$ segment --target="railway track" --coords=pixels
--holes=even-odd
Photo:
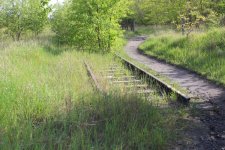
[[[125,67],[118,66],[117,64],[113,64],[103,69],[99,72],[98,77],[96,75],[87,62],[85,62],[85,65],[88,71],[88,73],[92,79],[94,86],[97,90],[103,94],[108,94],[111,92],[118,92],[123,95],[132,95],[141,97],[151,102],[152,105],[164,108],[168,107],[168,103],[165,100],[163,93],[161,93],[154,88],[149,84],[147,83],[145,79],[139,77],[131,72]]]
[[[87,69],[88,73],[91,77],[97,90],[105,94],[106,93],[112,89],[116,89],[125,94],[130,94],[139,95],[146,98],[148,100],[157,105],[161,105],[162,107],[166,107],[167,104],[168,106],[168,100],[166,103],[165,100],[166,99],[172,95],[179,101],[186,105],[189,103],[190,98],[181,92],[175,89],[171,86],[161,80],[153,75],[137,66],[136,65],[117,54],[116,57],[122,62],[123,66],[120,66],[116,64],[113,64],[107,67],[102,69],[99,73],[98,77],[97,77],[95,72],[91,69],[91,66],[87,63],[89,62],[84,62],[85,65]],[[152,101],[153,97],[156,99],[154,102]],[[155,95],[157,95],[158,99],[157,99]],[[103,79],[104,83],[100,81],[102,81]]]
[[[145,79],[148,83],[149,84],[153,84],[158,86],[159,90],[166,92],[167,95],[171,95],[172,93],[176,95],[178,101],[182,102],[182,103],[187,105],[189,103],[190,99],[187,95],[176,89],[171,86],[152,74],[141,68],[136,65],[128,60],[117,54],[116,55],[123,63],[126,67],[141,78],[145,78]]]
[[[123,66],[119,66],[115,64],[109,66],[105,68],[100,71],[100,78],[106,82],[108,87],[117,89],[119,88],[127,94],[141,95],[154,104],[162,108],[170,107],[168,101],[165,102],[165,95],[169,97],[172,93],[176,95],[176,100],[180,102],[185,105],[189,105],[193,101],[197,101],[198,97],[194,98],[190,97],[169,85],[150,73],[137,66],[119,55],[115,55],[123,64]],[[218,114],[216,107],[212,104],[204,101],[194,106],[198,112],[198,115],[190,115],[190,124],[189,128],[181,133],[188,141],[183,141],[174,148],[183,149],[225,149],[225,126],[225,116]],[[86,67],[91,77],[94,82],[96,88],[101,92],[105,94],[109,88],[108,89],[103,86],[104,84],[100,83],[98,79],[93,71],[87,62],[85,62]],[[159,95],[157,101],[155,95]],[[193,127],[193,125],[199,127]]]

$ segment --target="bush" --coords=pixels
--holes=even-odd
[[[201,49],[207,51],[216,51],[221,50],[225,51],[225,30],[221,30],[215,29],[212,31],[211,31],[202,37],[201,42],[202,42],[201,45],[202,46]]]

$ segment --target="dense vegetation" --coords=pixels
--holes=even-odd
[[[178,33],[173,32],[169,31],[159,34],[152,36],[144,43],[140,46],[140,50],[149,55],[159,57],[157,58],[163,59],[169,62],[180,65],[195,71],[209,78],[219,82],[225,84],[225,75],[224,77],[225,69],[225,54],[224,56],[225,50],[225,28],[219,29],[214,29],[207,32],[199,33],[194,33],[191,37],[187,38]]]
[[[181,18],[185,19],[186,18],[187,18],[186,23],[195,21],[196,20],[201,18],[205,20],[206,22],[211,20],[212,21],[211,19],[216,19],[216,17],[222,18],[221,22],[224,18],[225,10],[225,2],[222,0],[168,0],[157,0],[159,1],[151,0],[134,0],[134,5],[131,7],[134,12],[133,15],[137,22],[143,24],[149,25],[149,24],[153,25],[160,24],[171,24],[175,23],[180,24],[181,22]]]
[[[131,1],[125,0],[93,0],[89,1],[77,0],[65,0],[63,5],[60,4],[53,6],[48,5],[49,0],[37,0],[33,1],[29,0],[14,0],[4,1],[0,1],[1,7],[0,12],[1,16],[0,23],[0,28],[3,28],[6,33],[16,40],[20,39],[21,35],[31,31],[35,33],[36,35],[41,32],[49,17],[52,25],[52,29],[56,34],[58,42],[73,45],[82,50],[97,51],[107,52],[115,48],[118,44],[119,40],[122,36],[122,32],[120,28],[120,24],[123,18],[130,18],[135,20],[138,24],[151,25],[172,25],[176,29],[181,30],[188,35],[196,28],[199,29],[201,26],[208,27],[223,25],[225,16],[225,2],[222,0],[175,0],[171,1],[163,0],[158,1],[146,0],[135,0]],[[51,10],[51,15],[48,14]]]
[[[118,44],[118,38],[123,36],[119,24],[119,20],[127,14],[129,2],[126,0],[93,0],[89,1],[77,0],[67,1],[63,6],[59,6],[52,16],[53,31],[55,31],[59,42],[63,42],[68,44],[77,46],[77,49],[106,52],[110,51],[112,48]]]
[[[0,22],[0,29],[3,28],[4,32],[10,36],[15,40],[20,40],[22,34],[24,34],[29,31],[31,31],[37,35],[38,34],[42,31],[47,22],[47,17],[50,10],[48,6],[48,1],[50,0],[34,0],[36,1],[30,0],[6,0],[8,1],[2,0],[4,1],[0,1],[0,17],[1,15]]]
[[[186,67],[205,75],[209,78],[225,84],[225,64],[224,57],[225,29],[219,27],[225,25],[225,0],[90,0],[65,0],[63,4],[50,5],[48,0],[0,0],[0,134],[0,149],[167,149],[176,139],[176,130],[180,127],[177,123],[181,111],[168,108],[158,108],[138,95],[128,95],[112,91],[107,95],[102,95],[93,88],[83,64],[83,60],[88,60],[95,71],[99,72],[113,62],[119,64],[113,57],[110,52],[121,49],[124,42],[124,32],[121,28],[121,23],[126,19],[135,21],[139,26],[135,32],[125,32],[125,38],[146,34],[152,36],[140,48],[146,53]],[[162,31],[156,34],[156,30],[163,26],[174,31]]]
[[[84,52],[68,51],[66,47],[61,47],[61,53],[55,53],[57,47],[43,37],[39,37],[39,40],[31,40],[18,42],[2,47],[0,53],[0,138],[0,148],[3,149],[150,149],[163,149],[167,147],[169,142],[174,141],[176,117],[175,113],[171,110],[162,110],[152,106],[150,102],[144,100],[140,97],[133,95],[132,96],[116,93],[112,93],[106,96],[99,94],[93,89],[83,63],[84,60],[88,60],[96,72],[98,72],[112,63],[120,63],[115,61],[111,55],[90,54]]]
[[[48,19],[51,23],[52,29],[56,34],[56,37],[59,44],[67,44],[75,46],[77,50],[99,51],[104,53],[116,49],[121,43],[122,31],[120,27],[124,18],[128,18],[142,25],[168,25],[173,26],[173,28],[181,31],[188,36],[192,32],[197,29],[213,27],[217,27],[220,25],[224,25],[225,15],[225,2],[222,0],[169,0],[171,1],[163,0],[158,1],[148,0],[131,0],[133,1],[125,0],[93,0],[88,1],[78,0],[65,0],[64,3],[52,6],[49,5],[49,0],[37,0],[33,1],[29,0],[15,0],[3,1],[0,1],[1,6],[0,11],[1,16],[0,23],[0,27],[5,33],[9,35],[15,40],[19,40],[21,35],[31,31],[36,35],[42,31],[44,27],[48,22]]]

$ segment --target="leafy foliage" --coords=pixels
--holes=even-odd
[[[121,35],[121,31],[120,27],[119,22],[122,17],[126,16],[128,10],[129,2],[128,0],[71,0],[73,1],[66,2],[63,6],[59,6],[53,15],[52,20],[52,25],[53,30],[57,35],[59,42],[63,42],[71,44],[76,46],[80,49],[83,50],[96,51],[107,52],[111,50],[117,40]]]
[[[7,33],[15,40],[19,40],[21,36],[22,33],[27,31],[30,30],[37,34],[42,30],[47,20],[47,16],[49,11],[49,9],[47,5],[49,0],[11,0],[7,1],[2,1],[2,6],[0,10],[0,14],[2,15],[1,24],[0,26],[3,27],[7,28]]]
[[[134,5],[132,8],[135,13],[135,17],[138,22],[138,23],[145,24],[166,24],[171,23],[171,22],[176,20],[179,13],[182,10],[185,3],[185,1],[183,0],[175,0],[171,1],[165,0],[157,0],[159,1],[153,0],[134,0]]]
[[[214,26],[218,24],[218,14],[208,7],[208,3],[207,3],[204,1],[203,0],[199,3],[193,0],[188,0],[185,5],[185,8],[181,13],[179,17],[181,23],[182,24],[178,23],[178,28],[181,28],[184,35],[185,31],[187,36],[188,37],[191,32],[194,31],[194,27],[195,28],[199,29],[202,24],[203,26],[203,24],[208,27],[210,26]]]
[[[134,13],[134,17],[139,24],[150,25],[173,25],[177,26],[181,29],[182,23],[185,30],[188,35],[194,28],[198,28],[202,25],[209,27],[218,25],[220,17],[222,25],[225,21],[224,17],[225,9],[225,1],[223,0],[168,0],[133,0],[133,5],[131,8]]]

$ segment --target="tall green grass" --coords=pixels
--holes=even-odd
[[[114,62],[112,55],[89,54],[89,53],[73,51],[67,47],[57,47],[44,38],[44,39],[15,42],[10,43],[10,45],[2,47],[0,53],[0,149],[100,149],[166,149],[169,144],[174,141],[176,131],[174,133],[177,116],[176,111],[169,109],[161,110],[157,107],[153,107],[149,102],[135,95],[123,95],[119,93],[111,93],[108,95],[102,95],[94,90],[83,64],[83,60],[88,60],[96,72]]]
[[[172,63],[180,65],[195,71],[205,76],[210,79],[214,80],[225,85],[225,30],[223,27],[218,29],[214,29],[204,33],[194,33],[188,38],[177,33],[171,32],[166,32],[157,35],[149,36],[151,37],[138,48],[142,51],[146,54],[160,58]]]
[[[163,25],[159,26],[160,25],[156,26],[152,25],[151,26],[147,25],[149,26],[145,25],[147,26],[141,25],[137,25],[135,26],[135,30],[134,32],[129,30],[124,32],[124,37],[127,39],[133,38],[139,36],[147,36],[151,34],[155,34],[159,32],[160,31],[169,31],[173,28],[169,26],[161,26]]]

